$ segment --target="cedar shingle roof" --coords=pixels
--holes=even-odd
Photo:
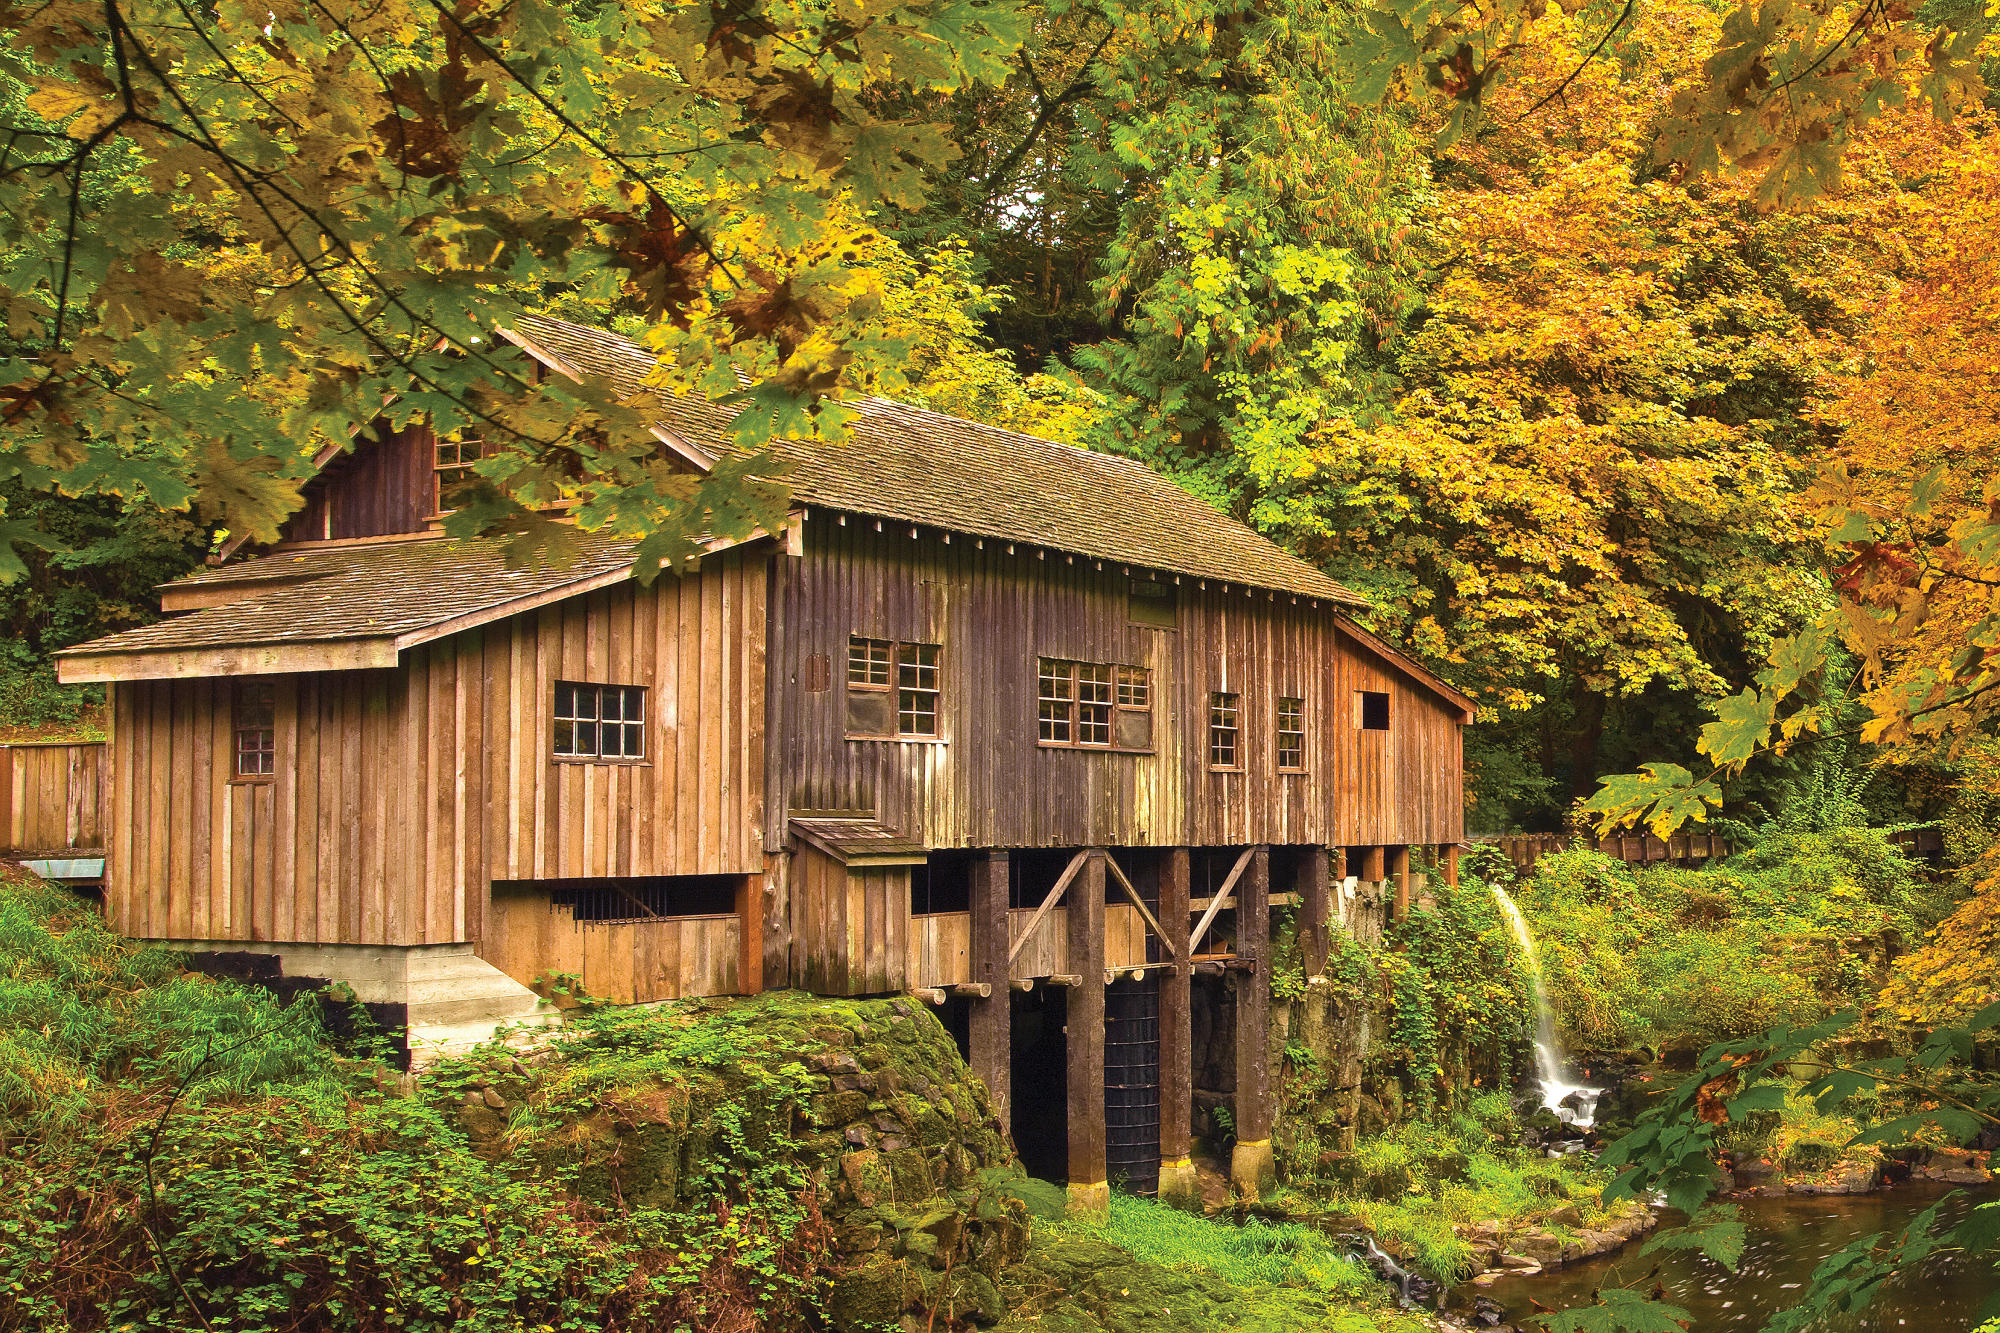
[[[1368,601],[1136,461],[972,422],[881,398],[862,399],[849,444],[779,440],[770,452],[793,467],[785,481],[799,500],[828,508],[1033,545],[1182,575],[1321,598],[1363,608]],[[514,326],[518,335],[583,375],[606,378],[628,397],[652,392],[660,405],[658,424],[714,456],[733,448],[727,426],[732,410],[644,387],[656,359],[631,341],[610,332],[540,317],[526,317]]]
[[[73,657],[344,641],[393,641],[478,614],[629,570],[634,544],[583,534],[577,559],[566,567],[538,561],[510,569],[504,557],[505,539],[426,539],[278,554],[193,575],[173,586],[270,584],[238,599],[95,640],[62,656]]]

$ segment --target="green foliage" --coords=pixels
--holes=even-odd
[[[1388,999],[1386,1048],[1401,1061],[1419,1106],[1433,1105],[1440,1095],[1446,1052],[1492,1041],[1495,1033],[1526,1033],[1530,1025],[1526,974],[1489,889],[1476,876],[1462,874],[1459,886],[1432,879],[1436,908],[1416,907],[1384,932],[1384,947],[1373,956],[1379,985]]]
[[[1721,866],[1703,868],[1631,867],[1594,852],[1572,851],[1541,859],[1532,878],[1516,886],[1515,895],[1538,938],[1549,997],[1568,1045],[1588,1051],[1693,1049],[1780,1023],[1808,1022],[1872,996],[1886,978],[1888,961],[1939,909],[1913,867],[1880,830],[1838,829],[1829,832],[1774,834]]]
[[[567,1175],[474,1151],[460,1122],[458,1092],[499,1078],[508,1058],[486,1055],[443,1069],[421,1101],[373,1061],[345,1059],[325,1042],[313,1000],[282,1007],[269,994],[182,973],[172,954],[119,941],[84,907],[60,891],[29,883],[0,895],[0,1149],[0,1187],[13,1202],[0,1237],[0,1329],[351,1329],[466,1330],[670,1328],[740,1318],[769,1327],[795,1323],[822,1295],[831,1257],[813,1186],[784,1137],[798,1118],[798,1066],[755,1017],[623,1011],[586,1017],[561,1053],[552,1097],[518,1117],[510,1133],[556,1135],[577,1111],[644,1080],[698,1080],[726,1067],[731,1081],[705,1110],[714,1131],[686,1168],[679,1207],[605,1207],[578,1196]]]

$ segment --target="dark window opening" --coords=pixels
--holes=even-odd
[[[495,889],[537,890],[549,893],[553,908],[569,908],[572,919],[580,923],[638,922],[683,917],[727,916],[735,914],[741,879],[733,875],[581,878],[529,881],[495,881]]]
[[[640,686],[587,684],[558,681],[554,694],[553,754],[560,758],[638,760],[645,757],[645,688]]]
[[[1155,628],[1174,629],[1177,623],[1177,610],[1173,586],[1154,580],[1133,580],[1128,599],[1128,620],[1131,624]]]
[[[1356,707],[1357,725],[1359,729],[1385,731],[1390,729],[1390,696],[1387,692],[1365,691],[1356,691]]]
[[[1015,910],[1038,908],[1076,855],[1075,849],[1038,848],[1016,850],[1009,859],[1009,907]],[[1059,899],[1058,908],[1064,904]]]
[[[1209,763],[1212,768],[1231,769],[1240,767],[1241,716],[1240,695],[1228,692],[1216,692],[1211,695],[1209,715]]]
[[[267,778],[275,775],[275,684],[268,680],[245,680],[236,683],[233,698],[234,773],[237,778]]]
[[[932,852],[925,864],[911,867],[911,915],[964,912],[971,911],[971,888],[973,857],[969,851]]]
[[[1301,772],[1305,766],[1305,737],[1304,700],[1297,697],[1280,697],[1277,702],[1277,767],[1282,771]]]

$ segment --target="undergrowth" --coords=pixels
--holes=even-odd
[[[267,993],[183,973],[170,952],[124,943],[64,892],[32,883],[0,886],[0,1189],[10,1201],[0,1235],[0,1329],[228,1329],[235,1333],[319,1330],[596,1330],[799,1326],[822,1290],[831,1244],[805,1181],[730,1161],[726,1146],[704,1188],[681,1209],[606,1209],[589,1204],[554,1177],[504,1168],[476,1153],[447,1107],[406,1095],[401,1080],[370,1059],[345,1057],[326,1042],[315,998],[283,1005]],[[747,1061],[740,1035],[724,1031],[707,1039],[717,1058]]]

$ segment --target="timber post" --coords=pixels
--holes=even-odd
[[[1331,861],[1328,848],[1315,846],[1307,848],[1298,879],[1300,899],[1300,933],[1306,979],[1324,976],[1330,947],[1329,926],[1331,913],[1330,890]]]
[[[1191,1004],[1192,957],[1188,942],[1190,916],[1190,851],[1185,846],[1168,849],[1160,869],[1159,888],[1160,918],[1167,930],[1175,956],[1160,980],[1159,1037],[1160,1099],[1160,1172],[1157,1197],[1163,1202],[1199,1211],[1199,1192],[1190,1154],[1192,1127]]]
[[[1444,881],[1447,885],[1456,886],[1459,881],[1459,866],[1461,847],[1459,843],[1449,843],[1442,848],[1441,864]]]
[[[1231,1179],[1238,1196],[1251,1199],[1259,1197],[1275,1184],[1275,1166],[1271,1140],[1274,1118],[1270,1081],[1269,1042],[1271,999],[1271,966],[1269,932],[1269,847],[1258,845],[1237,890],[1237,953],[1252,965],[1237,974],[1235,1013],[1235,1116],[1237,1140],[1232,1154]]]
[[[972,1071],[986,1083],[993,1112],[1002,1129],[1011,1133],[1011,1001],[1009,957],[1009,883],[1010,853],[1002,848],[977,853],[972,867],[970,941],[972,983],[990,987],[987,996],[971,1001],[969,1044]]]
[[[1094,848],[1068,890],[1069,962],[1079,981],[1068,989],[1066,1015],[1068,1133],[1068,1208],[1071,1213],[1107,1217],[1109,1202],[1105,1090],[1105,851]]]
[[[1387,849],[1389,868],[1395,883],[1395,918],[1399,920],[1407,916],[1410,909],[1410,892],[1411,858],[1409,845],[1394,845]]]

